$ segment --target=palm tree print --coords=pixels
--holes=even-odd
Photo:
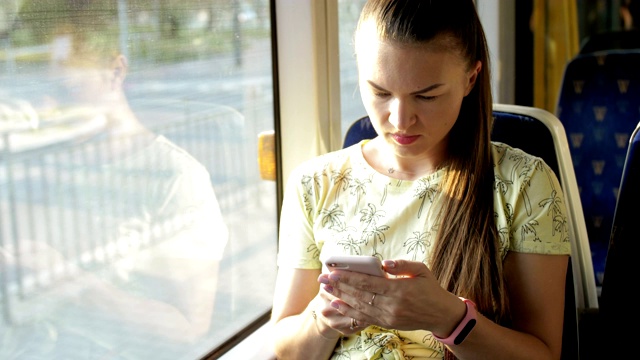
[[[313,209],[312,205],[311,200],[313,194],[311,189],[313,188],[311,184],[313,177],[307,175],[303,175],[301,180],[301,184],[303,189],[303,201],[305,210],[310,217]]]
[[[507,223],[508,226],[511,227],[513,223],[514,217],[514,210],[512,204],[508,203],[506,203],[506,204],[503,210],[504,210],[504,213]]]
[[[432,186],[429,180],[424,178],[420,178],[418,186],[414,195],[422,200],[416,217],[420,218],[426,199],[427,199],[431,202],[433,202],[434,197],[437,192],[437,186]]]
[[[351,181],[351,175],[352,169],[348,168],[343,171],[333,171],[331,179],[336,186],[337,190],[335,196],[334,201],[337,201],[341,190],[345,192],[348,188]]]
[[[377,244],[379,240],[383,245],[386,240],[384,232],[390,229],[388,225],[377,226],[378,219],[382,218],[386,213],[383,211],[378,211],[373,203],[368,203],[367,208],[360,210],[361,215],[360,222],[365,224],[361,239],[364,244],[368,244],[369,238],[373,238],[373,255],[377,255]]]
[[[535,168],[537,170],[543,171],[547,176],[549,184],[550,184],[551,188],[555,190],[554,183],[552,180],[551,170],[550,172],[549,169],[545,167],[543,162],[542,161],[538,161]]]
[[[524,155],[524,153],[519,152],[515,152],[509,156],[509,159],[514,161],[515,163],[512,169],[511,179],[512,183],[514,179],[522,177],[529,173],[530,173],[530,163],[529,158]],[[521,193],[523,197],[523,201],[526,211],[527,215],[531,215],[532,211],[531,201],[526,188],[530,186],[529,179],[525,179],[522,183],[521,188]],[[521,170],[519,174],[516,173],[519,167]]]
[[[338,204],[333,204],[330,209],[322,209],[321,212],[322,218],[321,223],[323,227],[327,227],[330,229],[338,231],[344,231],[346,227],[346,224],[343,219],[345,215],[343,211],[339,208]]]
[[[523,153],[519,152],[512,152],[508,159],[512,160],[514,163],[512,170],[511,179],[514,179],[518,177],[516,173],[522,162],[527,160],[525,159],[527,159]]]
[[[303,200],[304,208],[307,213],[307,214],[310,218],[312,211],[313,207],[312,207],[309,194],[305,193],[304,195],[303,193]]]
[[[430,244],[429,238],[430,232],[426,232],[422,233],[418,231],[414,231],[413,234],[414,236],[408,239],[403,243],[403,247],[407,247],[407,254],[413,253],[412,258],[413,262],[418,258],[418,254],[424,255],[426,253],[426,249]],[[421,258],[425,258],[422,255]]]
[[[530,198],[528,194],[527,188],[530,187],[530,178],[528,178],[522,182],[521,187],[522,191],[521,191],[527,215],[531,215],[532,213],[532,207]]]
[[[304,189],[305,194],[312,195],[312,187],[311,182],[313,181],[313,177],[308,175],[303,175],[301,181],[301,183]]]
[[[375,227],[377,220],[385,215],[385,211],[377,211],[375,205],[371,203],[367,203],[367,208],[360,210],[361,215],[360,222],[365,224],[365,227],[371,227],[371,226]]]
[[[307,248],[307,252],[308,252],[312,253],[314,258],[319,258],[320,254],[320,252],[317,246],[315,243],[310,245]]]
[[[513,219],[514,215],[513,207],[510,203],[506,203],[503,209],[503,213],[507,222],[507,226],[502,227],[498,229],[498,233],[500,237],[500,253],[505,255],[508,248],[510,236],[510,229],[513,223]],[[499,215],[495,212],[496,224],[500,223],[497,220]]]
[[[567,217],[560,214],[553,216],[554,229],[553,233],[558,232],[562,234],[562,241],[565,242],[569,242],[568,229]]]
[[[381,225],[383,226],[371,227],[367,228],[362,232],[362,240],[366,246],[369,238],[373,239],[373,256],[376,256],[382,259],[381,255],[377,251],[377,247],[378,241],[383,244],[384,244],[386,240],[386,235],[383,233],[391,228],[387,225]]]
[[[500,165],[503,161],[506,154],[506,147],[503,145],[496,145],[496,150],[499,155],[500,155],[496,162],[496,164]]]
[[[337,348],[335,354],[332,358],[332,359],[339,360],[351,360],[350,352],[348,351],[352,349],[344,349],[340,347],[341,348]]]
[[[362,196],[366,194],[366,188],[367,184],[369,184],[373,181],[370,179],[365,179],[363,180],[359,179],[355,179],[354,184],[349,186],[351,189],[350,194],[356,197],[356,205],[360,203],[360,200]],[[354,216],[355,214],[356,216],[358,207],[354,205]]]
[[[496,190],[500,192],[503,196],[507,193],[508,189],[513,183],[512,181],[503,179],[499,176],[495,175],[494,178],[495,179],[494,184],[494,190]]]
[[[317,192],[321,187],[322,181],[321,181],[323,176],[325,176],[327,175],[323,172],[319,173],[315,173],[312,180],[313,180],[314,186],[315,184],[316,194],[315,194],[317,197]]]
[[[370,356],[374,355],[378,359],[382,359],[396,350],[402,343],[406,343],[408,341],[396,330],[389,330],[389,332],[372,333],[366,332],[363,340],[360,344],[361,349]],[[382,328],[375,326],[372,327],[378,331],[382,330]],[[405,356],[403,358],[410,359],[413,357]]]
[[[431,355],[435,358],[436,355],[441,354],[444,352],[444,345],[439,341],[434,338],[432,333],[428,331],[422,339],[422,343],[427,344],[427,348],[434,349],[433,353]]]
[[[538,221],[536,220],[531,220],[526,224],[522,225],[521,230],[521,237],[523,241],[526,239],[526,234],[531,233],[534,235],[534,241],[541,242],[541,241],[537,235],[537,233],[535,229],[535,227],[539,225]]]
[[[360,244],[363,243],[359,240],[355,240],[352,235],[351,233],[346,233],[345,237],[337,242],[338,245],[341,245],[346,252],[353,255],[361,255],[362,253],[360,248]]]
[[[564,234],[566,234],[567,226],[566,221],[567,223],[566,217],[562,215],[562,213],[560,210],[560,204],[562,203],[562,199],[558,196],[558,192],[554,189],[551,194],[549,198],[544,199],[539,202],[539,207],[548,207],[548,215],[551,215],[553,220],[553,225],[552,234],[556,234],[556,230],[562,234],[564,239]]]
[[[389,184],[387,184],[384,188],[383,192],[383,196],[381,197],[380,206],[383,206],[387,197],[388,193],[388,188]]]
[[[509,227],[502,227],[498,229],[499,240],[500,250],[499,248],[500,254],[505,255],[508,248],[509,240]],[[494,219],[496,220],[496,224],[498,224],[498,214],[494,212]]]

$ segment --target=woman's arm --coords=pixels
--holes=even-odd
[[[459,359],[560,359],[561,355],[564,312],[566,271],[568,267],[568,255],[547,255],[510,252],[505,261],[505,273],[510,306],[513,322],[513,329],[502,327],[479,315],[477,325],[461,346],[451,347],[453,351]]]
[[[271,320],[274,326],[274,350],[279,360],[294,359],[329,359],[341,334],[328,326],[323,319],[322,310],[325,306],[324,301],[319,295],[319,286],[317,279],[320,274],[320,270],[291,269],[280,268],[277,277]],[[316,317],[312,315],[314,310]]]

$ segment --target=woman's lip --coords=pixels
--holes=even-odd
[[[407,145],[412,143],[418,139],[419,135],[409,135],[391,134],[392,138],[398,143],[402,145]]]

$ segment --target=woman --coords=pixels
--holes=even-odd
[[[308,161],[297,168],[290,177],[283,202],[278,275],[272,317],[275,338],[274,349],[279,359],[412,359],[433,358],[485,359],[559,359],[561,352],[565,279],[570,249],[563,198],[557,178],[542,160],[506,145],[490,141],[492,117],[488,52],[485,37],[472,0],[370,0],[365,4],[356,30],[355,45],[362,98],[378,137]],[[372,255],[381,258],[388,277],[377,277],[343,270],[323,271],[322,261],[335,254]]]

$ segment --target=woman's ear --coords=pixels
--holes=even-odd
[[[465,93],[466,97],[471,91],[475,85],[477,79],[480,72],[482,68],[482,64],[481,61],[477,61],[475,64],[467,74],[467,85]]]
[[[115,89],[115,87],[121,87],[123,83],[127,73],[128,67],[128,61],[124,55],[118,55],[112,63],[112,85]]]

